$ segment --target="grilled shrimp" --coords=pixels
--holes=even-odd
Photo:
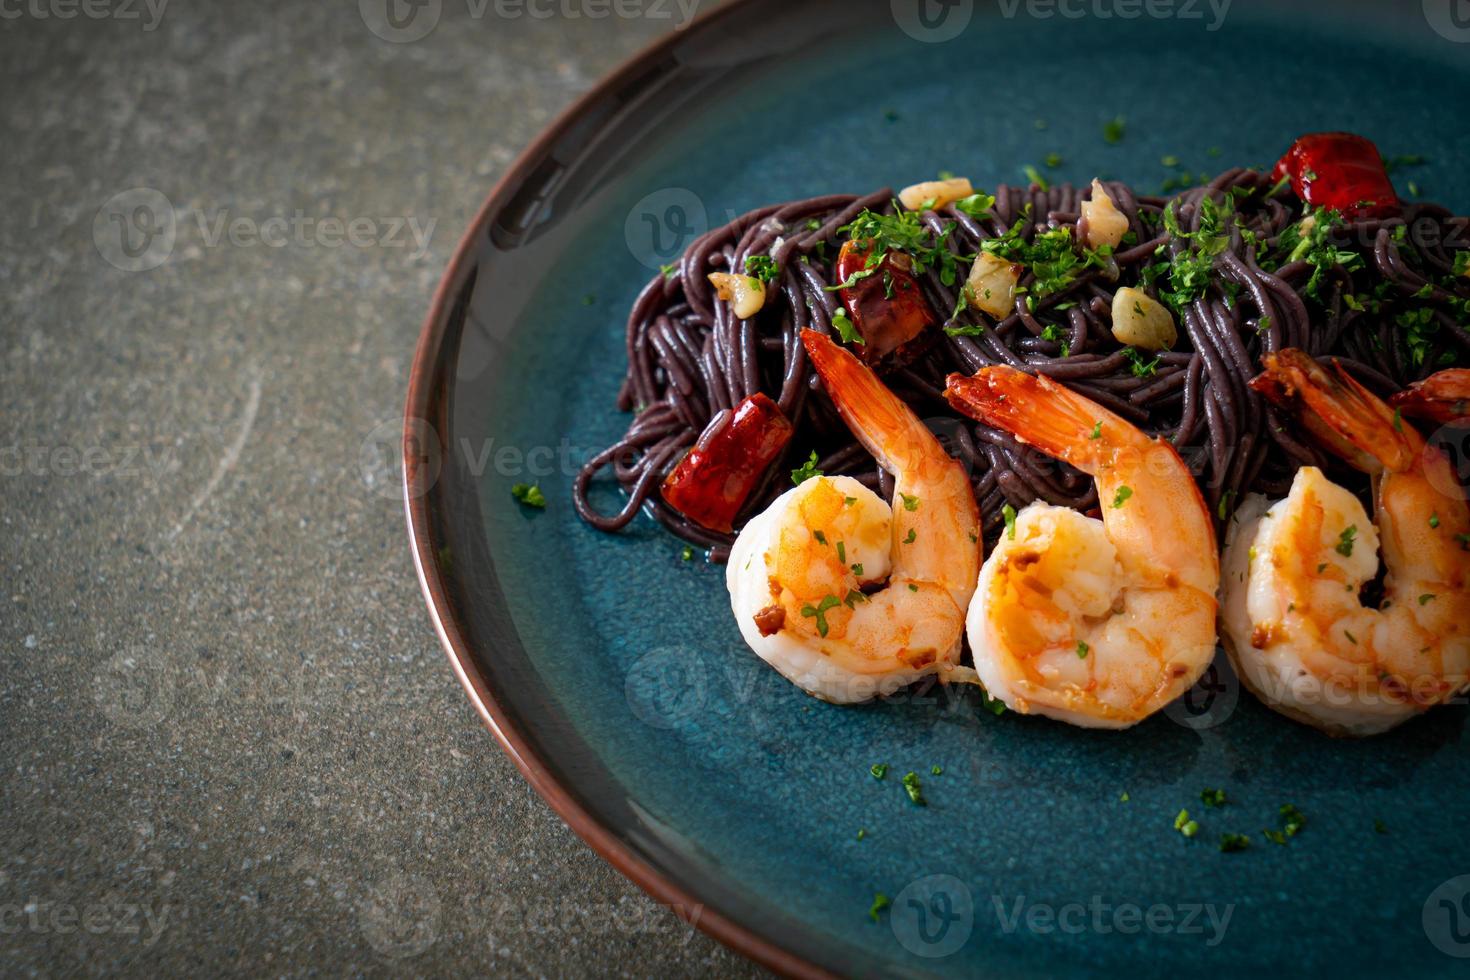
[[[743,528],[732,548],[726,576],[733,610],[743,637],[756,654],[810,694],[835,703],[855,703],[891,693],[927,675],[956,680],[966,612],[977,578],[980,555],[978,510],[967,474],[907,406],[854,357],[819,332],[803,331],[803,342],[832,400],[854,434],[896,480],[893,506],[852,478],[817,476],[786,492]]]
[[[1414,383],[1404,390],[1395,394],[1389,401],[1390,406],[1401,410],[1405,414],[1444,424],[1452,423],[1470,418],[1470,369],[1451,368],[1440,371],[1423,380]]]
[[[1275,710],[1335,735],[1367,735],[1385,731],[1464,689],[1470,677],[1470,509],[1461,495],[1448,493],[1457,484],[1445,457],[1399,416],[1333,362],[1329,370],[1297,349],[1265,357],[1266,371],[1250,384],[1294,415],[1326,447],[1373,477],[1375,515],[1371,522],[1358,498],[1309,465],[1298,472],[1286,499],[1272,503],[1257,495],[1246,498],[1226,539],[1222,618],[1225,644],[1241,680]],[[1380,548],[1386,570],[1381,603],[1364,607],[1359,592],[1378,572]]]
[[[981,684],[1015,711],[1042,715],[1084,727],[1121,729],[1140,722],[1191,687],[1210,664],[1216,647],[1216,593],[1219,583],[1218,551],[1209,512],[1191,473],[1170,444],[1150,438],[1116,414],[1050,380],[1005,367],[989,367],[970,378],[951,374],[945,396],[955,408],[1081,469],[1095,480],[1103,519],[1093,519],[1070,508],[1034,502],[1016,515],[983,567],[968,618],[968,636]]]

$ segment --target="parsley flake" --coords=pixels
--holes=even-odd
[[[831,322],[843,343],[865,345],[865,341],[855,327],[845,310],[840,307],[832,314]]]
[[[752,255],[745,259],[744,266],[746,273],[750,276],[766,283],[774,282],[779,275],[779,269],[775,260],[768,255]]]
[[[513,486],[511,490],[513,498],[525,506],[537,509],[545,509],[547,504],[545,496],[539,485],[519,483]]]
[[[834,595],[829,594],[822,599],[816,607],[809,604],[803,606],[800,612],[803,617],[814,618],[819,635],[824,638],[828,635],[829,627],[826,618],[827,611],[842,604],[840,599]]]
[[[808,460],[800,467],[791,471],[791,477],[793,484],[799,486],[807,480],[816,477],[822,476],[823,472],[817,468],[818,458],[816,451],[812,451]]]

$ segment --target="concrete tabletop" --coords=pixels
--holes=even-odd
[[[499,173],[554,115],[628,54],[679,24],[690,4],[626,0],[252,0],[0,0],[0,496],[0,974],[747,975],[758,971],[646,897],[585,847],[535,795],[479,723],[432,634],[410,563],[396,483],[374,451],[394,444],[416,332],[450,251]]]

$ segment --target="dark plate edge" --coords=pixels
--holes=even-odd
[[[587,811],[556,779],[519,730],[514,727],[485,679],[479,675],[444,587],[444,572],[433,543],[429,494],[411,491],[422,479],[417,437],[425,424],[434,426],[434,368],[444,350],[449,312],[492,216],[503,206],[550,147],[588,110],[642,74],[646,66],[681,41],[688,32],[708,26],[749,1],[734,0],[700,15],[681,32],[658,39],[615,69],[565,110],[518,156],[496,183],[454,251],[432,299],[412,360],[405,406],[402,452],[404,504],[413,562],[432,624],[455,674],[485,725],[535,791],[591,849],[661,904],[702,909],[694,925],[729,948],[781,974],[794,977],[831,977],[825,970],[740,925],[662,875]]]

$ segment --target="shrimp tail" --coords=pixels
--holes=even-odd
[[[1413,383],[1408,388],[1393,395],[1389,401],[1390,406],[1401,410],[1404,414],[1442,424],[1448,424],[1470,418],[1470,369],[1453,368],[1440,371],[1423,380]]]
[[[1358,382],[1334,359],[1325,367],[1300,349],[1287,349],[1264,357],[1265,372],[1248,382],[1251,388],[1296,418],[1327,449],[1365,473],[1402,472],[1409,470],[1424,447],[1422,437],[1383,401]]]
[[[920,472],[932,460],[951,462],[935,435],[927,428],[909,406],[883,384],[870,369],[824,334],[809,329],[801,331],[803,344],[839,414],[857,438],[886,471],[896,474],[901,471]]]
[[[1107,445],[1117,445],[1131,440],[1133,427],[1110,411],[1044,376],[1033,376],[1007,366],[985,367],[970,378],[957,373],[948,376],[944,398],[957,410],[992,427],[1008,432],[1019,440],[1094,475]]]

